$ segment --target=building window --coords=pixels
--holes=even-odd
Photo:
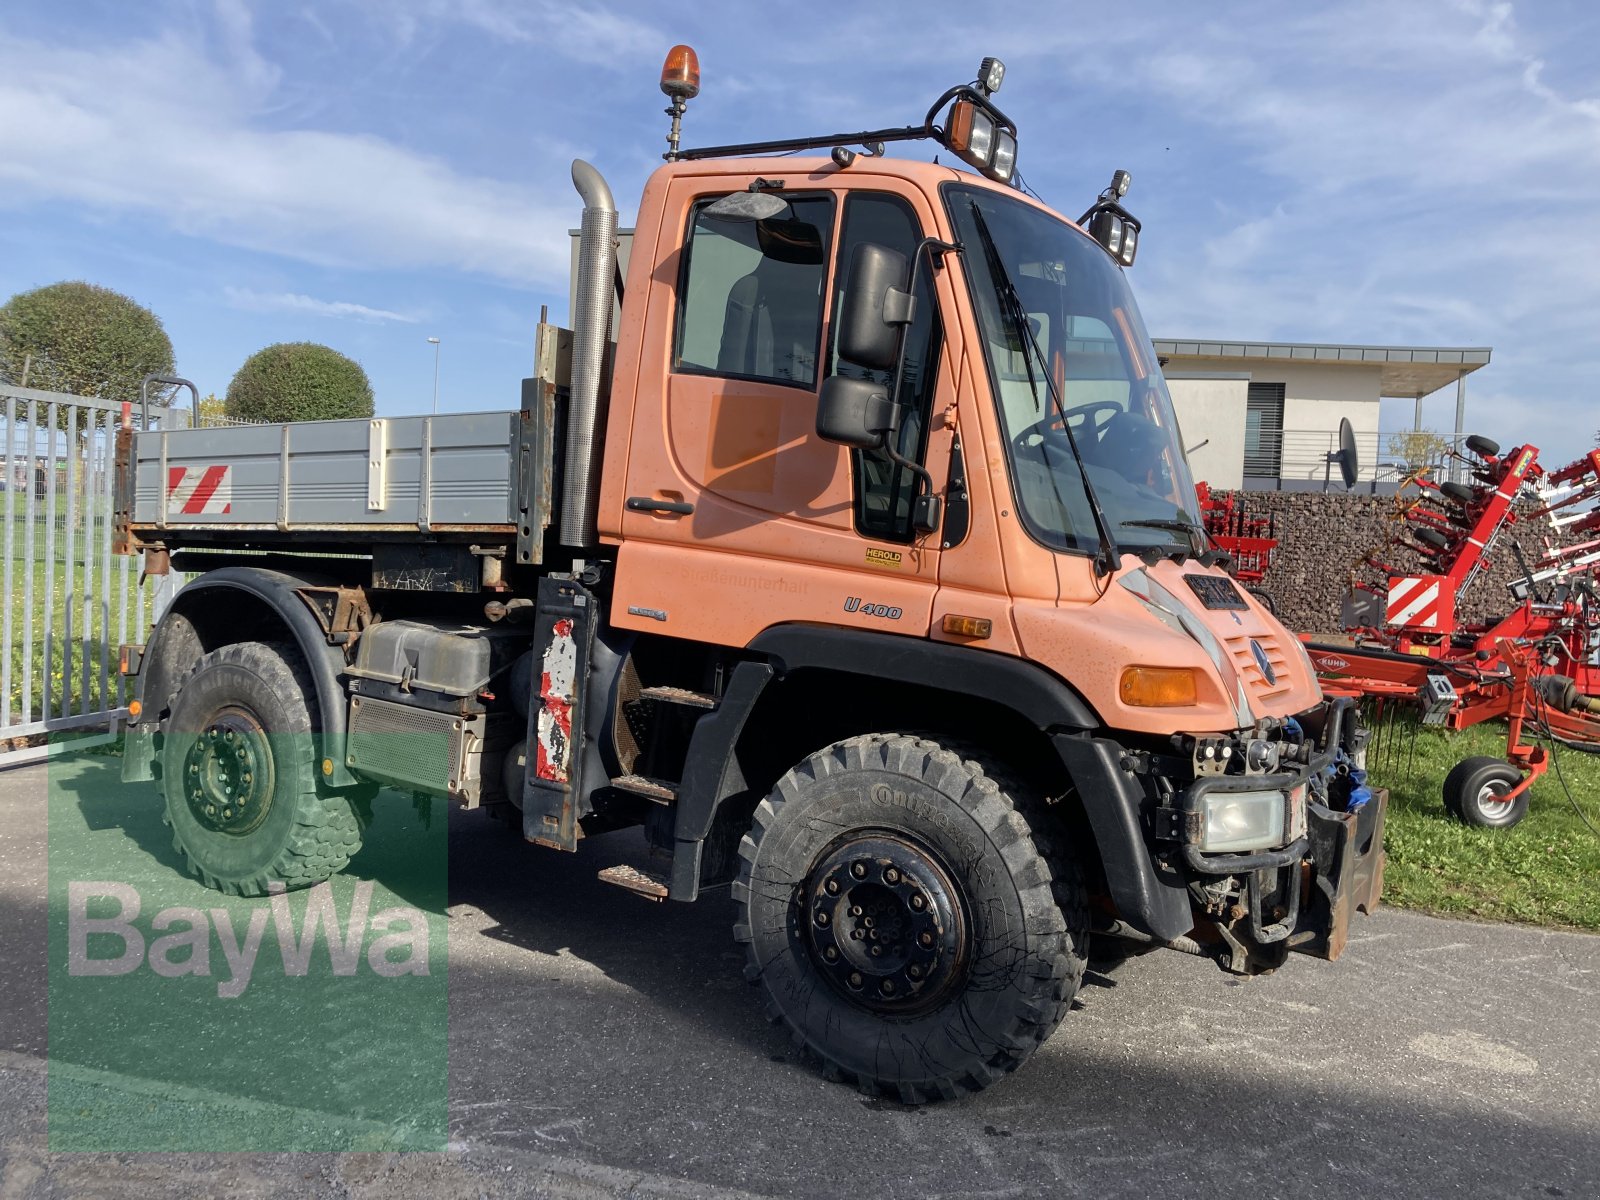
[[[1244,477],[1281,478],[1282,464],[1285,384],[1250,382],[1248,386],[1246,414],[1244,461]]]
[[[700,201],[694,207],[681,287],[674,369],[681,372],[766,381],[809,389],[815,388],[828,246],[832,229],[833,200],[830,196],[785,196],[789,206],[777,216],[754,222],[723,220],[706,211],[715,200]]]

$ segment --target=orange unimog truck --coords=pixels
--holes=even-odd
[[[1207,545],[1166,384],[1127,281],[1141,226],[1122,206],[1125,172],[1073,223],[1016,185],[1017,127],[995,106],[1001,63],[941,96],[920,126],[681,151],[679,121],[699,82],[692,50],[668,55],[669,151],[641,197],[625,280],[617,268],[617,208],[595,168],[572,165],[584,206],[572,330],[538,326],[535,369],[517,410],[224,429],[126,429],[119,449],[118,538],[151,572],[198,571],[123,664],[135,681],[124,777],[159,781],[178,845],[207,884],[244,895],[326,879],[355,853],[378,786],[441,795],[505,818],[531,843],[570,852],[584,835],[641,825],[660,870],[608,867],[599,877],[649,898],[688,901],[730,883],[748,979],[829,1075],[912,1103],[979,1090],[1026,1060],[1069,1011],[1093,935],[1181,950],[1245,975],[1276,969],[1293,949],[1333,958],[1380,891],[1385,794],[1365,786],[1363,732],[1350,701],[1324,699],[1300,642],[1228,576],[1226,557]],[[886,145],[926,139],[972,169],[885,156]]]

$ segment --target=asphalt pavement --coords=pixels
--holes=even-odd
[[[452,816],[449,860],[449,1145],[443,1153],[243,1154],[51,1154],[45,1135],[45,768],[0,776],[0,1196],[397,1195],[1013,1197],[1018,1196],[1600,1196],[1600,937],[1443,920],[1387,910],[1359,923],[1345,956],[1334,965],[1296,957],[1275,976],[1241,982],[1201,960],[1163,951],[1091,971],[1074,1010],[1051,1041],[1018,1073],[967,1101],[910,1109],[824,1082],[765,1021],[731,942],[732,909],[724,891],[694,905],[652,904],[597,881],[596,870],[618,861],[644,862],[642,844],[630,833],[589,840],[575,856],[532,848],[476,812]],[[229,1106],[226,1094],[181,1097],[198,1109]],[[148,1095],[147,1080],[118,1080],[132,1098]],[[382,802],[368,847],[385,838]]]

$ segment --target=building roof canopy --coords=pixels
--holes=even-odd
[[[1489,363],[1492,351],[1489,347],[1388,346],[1154,339],[1157,356],[1190,365],[1199,360],[1226,360],[1231,368],[1243,369],[1250,360],[1260,360],[1264,366],[1277,362],[1297,364],[1380,367],[1380,396],[1412,398],[1428,394]]]

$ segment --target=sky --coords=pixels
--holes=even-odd
[[[580,219],[569,160],[584,156],[605,172],[629,225],[644,181],[665,149],[659,62],[675,41],[698,49],[703,85],[685,120],[685,146],[913,123],[948,85],[970,80],[986,52],[1009,66],[998,102],[1019,125],[1019,168],[1031,187],[1057,210],[1076,217],[1119,167],[1133,173],[1127,205],[1145,224],[1133,281],[1154,337],[1493,347],[1493,363],[1468,378],[1468,428],[1510,444],[1531,439],[1551,466],[1589,450],[1597,436],[1600,300],[1600,7],[1577,0],[1352,0],[1335,3],[946,4],[604,4],[557,0],[7,0],[0,12],[0,296],[63,279],[83,279],[128,293],[160,315],[174,343],[179,372],[219,395],[248,354],[276,341],[323,341],[363,363],[385,416],[429,410],[437,336],[441,411],[513,407],[541,306],[566,319],[569,229]],[[1454,387],[1425,401],[1425,425],[1452,427]],[[1409,425],[1411,401],[1384,402],[1384,428]]]

